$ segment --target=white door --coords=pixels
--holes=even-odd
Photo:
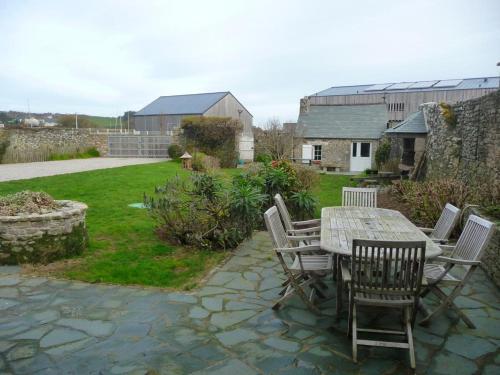
[[[302,163],[307,164],[311,163],[310,162],[313,158],[313,147],[314,146],[305,144],[303,145],[302,146]]]
[[[367,142],[352,142],[351,147],[351,155],[350,170],[354,172],[363,171],[367,169],[370,169],[372,165],[371,160],[371,143]]]

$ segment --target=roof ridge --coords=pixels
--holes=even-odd
[[[200,93],[186,94],[168,95],[162,95],[158,97],[160,98],[166,97],[170,97],[189,96],[203,95],[214,94],[228,94],[231,92],[229,91],[218,91],[214,92],[208,92]]]

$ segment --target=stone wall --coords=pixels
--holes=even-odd
[[[427,178],[454,177],[467,182],[480,180],[493,184],[500,185],[500,90],[479,98],[457,103],[451,107],[456,117],[456,124],[448,123],[443,116],[439,103],[428,103],[423,106],[424,113],[429,131],[426,143],[426,161],[423,175]]]
[[[100,152],[101,156],[105,156],[108,151],[108,138],[107,134],[96,134],[94,130],[88,129],[34,128],[25,128],[23,129],[0,129],[0,163],[6,163],[27,162],[48,160],[51,154],[55,153],[59,154],[79,152],[83,152],[90,148],[94,147]]]
[[[87,245],[87,235],[85,223],[85,215],[87,208],[86,204],[70,201],[57,201],[62,205],[59,210],[49,213],[12,216],[0,216],[0,264],[39,263],[48,263],[57,259],[80,254]]]
[[[481,262],[481,266],[486,272],[494,282],[496,285],[500,287],[500,223],[496,221],[496,228],[492,238],[489,245],[483,254]],[[464,215],[464,220],[466,220],[470,214],[482,217],[495,223],[494,219],[490,218],[476,208],[471,209],[466,211],[467,215]]]
[[[322,157],[321,164],[322,166],[337,167],[342,172],[350,171],[351,145],[353,140],[349,139],[306,139],[303,143],[297,146],[295,153],[299,158],[302,157],[302,144],[318,145],[322,145]],[[372,168],[375,168],[375,153],[378,147],[378,140],[356,140],[356,142],[366,142],[371,143],[371,150]]]

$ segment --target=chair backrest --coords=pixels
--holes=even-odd
[[[377,207],[377,188],[360,188],[342,187],[342,206],[372,207]]]
[[[291,217],[283,199],[281,195],[279,193],[274,196],[274,200],[282,219],[286,230],[288,231],[294,229],[292,223]]]
[[[264,213],[264,220],[268,231],[272,239],[275,248],[286,248],[290,247],[286,232],[283,226],[276,206],[273,206]]]
[[[491,238],[495,229],[493,223],[475,215],[470,215],[453,251],[451,257],[459,259],[479,261]]]
[[[421,286],[425,257],[426,241],[390,241],[353,239],[352,247],[351,274],[354,295],[361,293],[373,293],[383,299],[383,295],[418,296]]]
[[[459,219],[460,213],[460,209],[448,203],[447,203],[444,208],[433,230],[430,235],[431,238],[442,239],[449,239],[450,236],[455,226]]]

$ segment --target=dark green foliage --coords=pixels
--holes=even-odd
[[[168,154],[172,159],[176,159],[180,158],[181,155],[182,157],[183,152],[181,147],[180,146],[176,144],[173,144],[168,147]]]
[[[164,186],[155,188],[155,195],[150,197],[145,196],[144,201],[151,214],[156,220],[159,234],[169,242],[209,249],[221,249],[234,248],[246,238],[250,236],[258,223],[264,198],[255,187],[235,182],[230,190],[225,188],[220,180],[212,175],[204,174],[194,174],[188,182],[177,177],[170,179]]]
[[[312,193],[308,191],[299,191],[291,194],[289,199],[290,205],[289,203],[290,209],[295,218],[299,220],[305,220],[313,217],[315,210],[317,202]]]
[[[184,118],[182,122],[183,135],[188,149],[194,149],[219,159],[221,168],[226,168],[235,167],[238,161],[237,142],[237,137],[242,128],[241,123],[237,120],[226,117],[189,116]]]
[[[384,140],[386,141],[381,142],[378,147],[375,153],[375,161],[378,168],[380,169],[382,165],[388,161],[390,157],[391,148],[391,144],[388,140]]]
[[[268,154],[266,154],[260,153],[262,154],[258,154],[255,158],[255,162],[268,163],[270,163],[272,160],[272,156]]]

